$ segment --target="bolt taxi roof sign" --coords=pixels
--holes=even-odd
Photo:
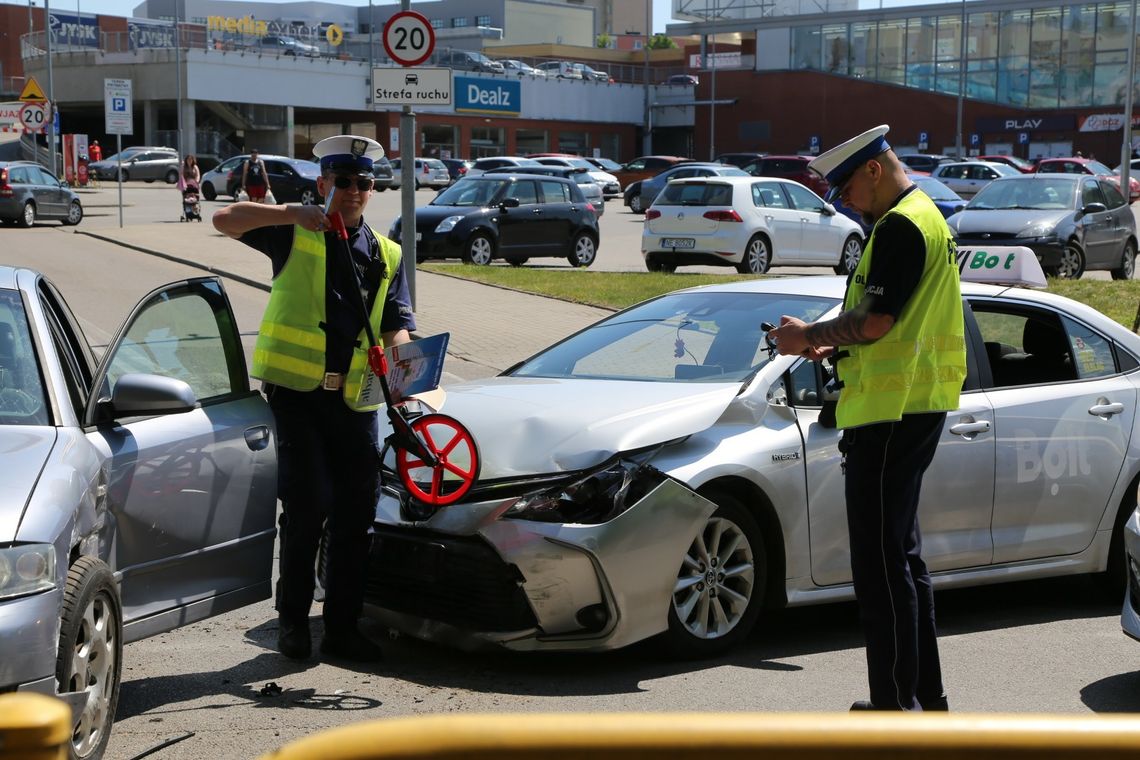
[[[1046,278],[1038,260],[1032,250],[1024,246],[987,246],[985,247],[961,247],[957,249],[957,260],[961,281],[1013,286],[1046,287]]]

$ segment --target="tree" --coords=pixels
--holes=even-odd
[[[597,36],[596,43],[596,47],[601,48],[611,48],[614,44],[614,40],[612,36],[607,33],[602,33]]]
[[[673,49],[677,48],[677,44],[673,40],[673,39],[664,34],[658,34],[654,35],[650,40],[648,46],[651,49]]]

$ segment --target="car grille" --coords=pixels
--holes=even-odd
[[[961,236],[957,240],[957,244],[960,246],[967,244],[983,245],[992,243],[999,240],[1011,240],[1017,238],[1017,233],[1005,232],[996,232],[978,233],[976,232]]]
[[[524,580],[517,567],[505,563],[492,548],[479,538],[446,536],[420,531],[396,530],[375,526],[365,594],[369,602],[390,610],[486,632],[522,630],[537,627],[537,621],[520,584]]]

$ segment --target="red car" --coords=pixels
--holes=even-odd
[[[1046,158],[1039,161],[1035,173],[1054,173],[1087,174],[1106,178],[1119,184],[1120,177],[1104,164],[1094,159],[1075,157],[1065,158]],[[1129,177],[1129,202],[1140,200],[1140,181],[1133,177]]]
[[[1009,165],[1023,173],[1034,173],[1036,168],[1033,162],[1015,156],[1007,155],[986,155],[977,157],[974,160],[1002,163]]]
[[[768,155],[757,159],[741,167],[750,174],[757,176],[790,179],[804,185],[821,197],[825,197],[830,187],[828,182],[822,177],[807,168],[813,156],[787,155]]]

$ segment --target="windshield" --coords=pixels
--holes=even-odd
[[[910,179],[929,197],[935,201],[962,201],[962,199],[951,189],[935,178],[910,175]]]
[[[590,161],[604,170],[610,172],[621,169],[622,165],[612,160],[605,158],[595,158],[593,159],[589,159]]]
[[[1113,174],[1112,170],[1106,165],[1098,161],[1094,161],[1090,160],[1086,165],[1090,172],[1100,175],[1109,175]]]
[[[45,425],[49,424],[44,388],[22,301],[18,290],[0,290],[0,425]]]
[[[766,321],[778,324],[782,314],[812,322],[838,304],[836,299],[781,294],[692,291],[669,294],[628,309],[563,341],[516,368],[510,375],[518,377],[579,378],[699,383],[741,382],[770,360],[760,325]]]
[[[1050,175],[1037,177],[1030,176],[998,179],[987,184],[967,205],[967,210],[1023,209],[1042,210],[1057,210],[1075,208],[1077,177],[1071,177]]]
[[[493,200],[510,181],[509,179],[476,177],[462,179],[444,190],[432,200],[429,205],[442,206],[458,206],[481,207],[491,205]]]

